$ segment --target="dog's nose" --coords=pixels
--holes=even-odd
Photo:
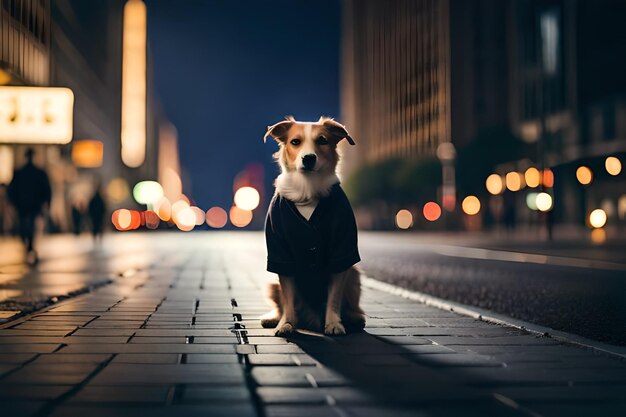
[[[303,169],[309,171],[313,170],[314,166],[315,168],[316,160],[317,158],[315,154],[307,154],[302,157]]]

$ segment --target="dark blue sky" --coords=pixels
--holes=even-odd
[[[147,0],[150,50],[157,92],[165,112],[178,129],[181,164],[191,180],[193,198],[205,209],[213,205],[228,207],[232,204],[232,181],[235,175],[250,162],[263,162],[266,166],[266,184],[270,184],[277,171],[271,157],[276,148],[275,142],[264,144],[262,138],[267,126],[290,114],[301,120],[317,119],[321,115],[339,116],[339,64],[340,8],[339,0],[247,0]]]

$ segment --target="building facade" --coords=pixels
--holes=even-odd
[[[67,231],[71,229],[71,213],[73,208],[83,208],[97,186],[101,186],[106,195],[107,186],[113,182],[117,197],[109,206],[133,204],[128,190],[138,181],[158,178],[158,151],[159,121],[163,119],[151,82],[151,66],[148,58],[147,85],[146,160],[138,168],[129,168],[123,164],[120,156],[122,57],[122,37],[125,0],[95,0],[86,2],[79,0],[3,0],[0,4],[0,85],[17,86],[49,86],[70,88],[74,95],[73,128],[72,142],[66,145],[47,145],[10,143],[0,145],[0,157],[13,168],[22,165],[24,152],[27,147],[35,148],[38,163],[45,167],[50,177],[53,189],[49,226],[51,230]],[[74,145],[84,140],[102,143],[103,154],[95,167],[82,166],[71,158]],[[10,182],[10,174],[4,173],[0,178],[5,183]]]

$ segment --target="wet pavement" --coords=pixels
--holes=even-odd
[[[274,337],[271,330],[260,328],[257,317],[266,311],[262,288],[270,275],[264,272],[264,244],[260,233],[201,233],[183,234],[120,234],[104,242],[102,262],[85,263],[77,272],[92,270],[114,277],[110,284],[53,305],[44,310],[4,324],[0,329],[0,406],[10,416],[140,415],[189,416],[435,416],[478,415],[529,416],[624,415],[626,411],[626,363],[621,359],[530,334],[513,328],[494,325],[412,301],[371,287],[365,287],[363,305],[369,320],[365,332],[336,338],[307,333],[288,339]]]

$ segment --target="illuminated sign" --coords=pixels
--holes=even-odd
[[[0,86],[0,143],[67,144],[72,140],[73,119],[73,108],[74,96],[72,91],[67,88],[30,87]]]
[[[93,140],[82,140],[78,141],[75,141],[72,146],[72,153],[71,155],[73,163],[78,167],[85,168],[92,168],[101,167],[103,160],[103,144],[101,141]]]

